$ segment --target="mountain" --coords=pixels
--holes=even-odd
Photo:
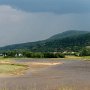
[[[50,52],[63,51],[67,51],[65,50],[72,51],[78,51],[84,47],[89,46],[90,46],[90,32],[86,31],[81,31],[73,30],[69,30],[71,31],[67,31],[53,36],[48,39],[41,41],[33,42],[18,44],[10,45],[5,47],[1,47],[0,50],[12,50],[19,49],[17,50],[22,49],[29,49],[30,51],[37,52]]]
[[[64,38],[72,36],[77,36],[82,34],[86,34],[90,32],[86,31],[82,31],[74,30],[68,30],[70,31],[66,31],[62,33],[57,34],[53,36],[48,39],[49,40],[54,39],[52,40]]]

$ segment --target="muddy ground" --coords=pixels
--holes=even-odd
[[[62,63],[64,64],[60,64],[49,66],[40,67],[38,68],[37,66],[38,69],[31,67],[33,68],[28,69],[28,71],[25,71],[24,75],[18,76],[0,77],[0,90],[90,90],[90,61],[74,60],[59,60],[39,59],[41,60],[35,59],[32,59],[28,60],[16,60],[17,63],[25,63],[36,62],[45,63],[43,62],[48,63],[48,62],[51,63]]]

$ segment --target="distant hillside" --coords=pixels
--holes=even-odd
[[[53,40],[58,39],[69,37],[72,36],[77,36],[82,34],[86,34],[90,32],[86,31],[82,31],[74,30],[68,30],[70,31],[66,31],[62,33],[57,34],[49,38],[48,40],[55,39]]]
[[[54,47],[54,51],[56,48],[56,51],[63,51],[67,50],[72,51],[77,51],[84,47],[89,46],[90,46],[90,33],[86,34],[85,34],[77,36],[73,36],[60,39],[53,40],[48,42],[46,42],[46,47],[49,47],[47,48],[52,47],[52,50]]]
[[[75,31],[70,30],[72,31],[67,31],[53,36],[50,38],[46,40],[34,42],[24,43],[20,44],[10,45],[5,47],[1,47],[0,50],[7,50],[22,49],[28,49],[34,52],[48,52],[63,51],[67,51],[65,50],[72,51],[78,51],[84,47],[89,46],[90,46],[90,33],[85,31],[77,31],[73,30]]]

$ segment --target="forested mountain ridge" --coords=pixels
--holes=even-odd
[[[58,52],[69,51],[78,51],[82,49],[83,47],[90,46],[90,32],[82,31],[77,31],[73,30],[75,31],[69,30],[71,31],[64,32],[60,34],[55,35],[50,38],[46,40],[34,42],[24,43],[20,44],[10,45],[5,47],[1,47],[0,50],[10,50],[23,49],[27,49],[33,52],[55,52],[60,51]]]
[[[66,31],[52,36],[53,37],[48,38],[48,40],[54,39],[52,40],[64,38],[68,37],[81,35],[89,33],[88,31],[84,31],[72,30],[68,30],[70,31]]]

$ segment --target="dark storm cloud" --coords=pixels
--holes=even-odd
[[[90,1],[88,0],[0,0],[0,36],[0,46],[2,46],[15,43],[19,43],[36,41],[46,39],[55,34],[60,33],[64,31],[71,30],[86,30],[90,31]]]
[[[7,4],[19,9],[32,12],[52,12],[61,14],[70,13],[79,13],[90,12],[90,1],[88,0],[0,0],[0,4]]]

